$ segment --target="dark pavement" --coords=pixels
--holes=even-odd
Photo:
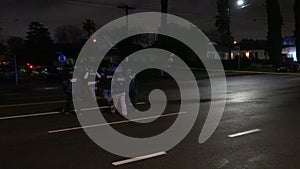
[[[300,113],[299,109],[300,91],[300,76],[294,75],[252,75],[244,76],[227,77],[227,83],[228,87],[226,107],[221,122],[212,137],[206,143],[198,144],[198,138],[206,117],[210,104],[209,84],[207,79],[200,79],[198,83],[202,100],[197,121],[190,133],[182,142],[162,156],[116,167],[111,163],[125,158],[111,154],[99,147],[81,130],[75,130],[49,134],[49,131],[79,126],[76,116],[72,114],[57,113],[64,107],[65,96],[59,85],[43,86],[40,90],[19,92],[15,91],[6,92],[1,89],[0,118],[0,130],[1,134],[0,141],[0,169],[108,169],[112,168],[129,169],[216,169],[220,168],[229,169],[264,169],[268,168],[275,169],[300,169]],[[176,116],[169,116],[158,119],[154,125],[141,126],[131,123],[125,123],[114,125],[116,129],[127,134],[142,137],[151,136],[161,132],[172,124]],[[251,130],[260,128],[260,132],[229,139],[228,135]],[[171,98],[170,106],[165,110],[169,113],[176,112],[178,105],[176,98]],[[109,121],[123,120],[118,114],[111,115],[107,109],[103,113]],[[167,80],[162,87],[175,93],[172,97],[176,97],[176,88]],[[150,87],[147,83],[139,95],[144,95]],[[138,105],[143,110],[149,105]],[[23,117],[32,114],[38,114],[32,117]],[[142,96],[139,101],[147,101]],[[4,119],[12,116],[16,118]]]

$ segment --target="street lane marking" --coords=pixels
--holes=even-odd
[[[68,102],[65,100],[61,100],[59,101],[42,102],[28,103],[14,104],[4,105],[0,105],[0,108],[16,107],[23,106],[39,105],[47,104],[62,103]]]
[[[137,105],[144,105],[148,103],[145,102],[138,102]]]
[[[30,114],[22,115],[10,116],[0,117],[0,120],[13,119],[21,118],[32,117],[41,116],[52,115],[61,113],[59,112],[46,112],[44,113]],[[94,110],[103,109],[110,108],[110,106],[101,106],[103,107],[99,107],[91,108],[81,109],[81,111],[85,111]]]
[[[58,89],[58,87],[45,87],[44,90],[53,90]]]
[[[12,104],[4,105],[0,105],[0,108],[5,108],[14,107],[27,106],[38,105],[49,104],[60,103],[64,103],[68,101],[64,100],[58,100],[60,101],[56,101],[42,102],[28,103]],[[145,102],[140,102],[136,104],[141,105],[146,104],[146,102]],[[105,106],[102,108],[110,108],[109,106]]]
[[[115,162],[112,163],[113,166],[118,166],[130,163],[139,161],[144,160],[151,158],[157,157],[159,156],[166,155],[166,152],[162,151],[164,152],[160,152],[147,155],[137,157],[128,159]]]
[[[9,96],[18,95],[20,93],[6,93],[2,94],[2,96]],[[1,91],[0,90],[0,92],[1,92]]]
[[[247,131],[234,134],[230,135],[227,136],[230,138],[232,138],[241,136],[254,133],[259,132],[262,130],[260,129],[253,129],[255,130],[251,130]]]
[[[227,73],[233,72],[234,73],[244,73],[248,74],[246,73],[250,74],[252,73],[256,74],[260,74],[275,75],[295,75],[299,76],[300,74],[300,73],[292,73],[276,72],[270,72],[254,71],[244,71],[230,70],[226,71],[228,70],[224,71]]]
[[[40,96],[28,97],[20,96],[22,97],[17,96],[17,99],[13,99],[16,100],[25,100],[36,99],[45,98],[49,98],[56,97],[54,98],[65,96],[67,95],[49,95],[47,96]]]
[[[100,107],[94,107],[90,108],[80,109],[82,111],[96,110],[101,109],[108,109],[112,107],[110,106],[104,106]],[[146,104],[146,102],[138,102],[137,105],[142,105]]]
[[[111,107],[109,106],[104,106],[100,107],[95,107],[91,108],[79,109],[82,111],[86,111],[93,110],[106,109]]]
[[[57,133],[70,131],[84,129],[99,127],[104,126],[111,125],[115,125],[119,124],[128,123],[134,121],[141,121],[145,120],[150,119],[161,117],[175,116],[176,115],[187,114],[187,112],[181,112],[177,113],[172,113],[163,115],[153,116],[143,118],[139,118],[130,120],[126,120],[113,122],[107,123],[99,124],[84,126],[74,127],[61,129],[53,130],[48,131],[48,134],[52,134]]]
[[[287,79],[287,81],[299,81],[300,79],[300,78],[295,78],[291,79]]]
[[[270,72],[264,71],[248,71],[232,70],[226,70],[210,69],[205,69],[193,68],[189,68],[192,70],[209,71],[207,70],[218,72],[233,73],[240,73],[253,74],[251,73],[258,74],[274,75],[295,75],[299,76],[300,74],[299,72],[272,72],[268,71]]]
[[[51,115],[58,114],[61,112],[49,112],[45,113],[40,113],[34,114],[20,115],[12,116],[0,117],[0,120],[15,119],[22,118],[33,117],[42,116]]]

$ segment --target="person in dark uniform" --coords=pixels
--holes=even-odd
[[[121,109],[121,111],[120,113],[124,116],[128,115],[127,114],[127,107],[125,97],[125,93],[126,81],[127,83],[126,78],[123,73],[123,70],[120,68],[115,71],[115,78],[113,78],[111,83],[112,89],[113,96],[112,96],[114,104],[112,107],[112,113],[115,113],[117,107],[120,105]]]
[[[97,100],[95,93],[95,88],[98,81],[101,77],[99,73],[98,74],[97,70],[89,69],[87,69],[85,75],[84,74],[84,79],[86,83],[87,87],[87,91],[89,96],[89,98],[96,100]],[[91,56],[89,60],[90,62],[90,64],[94,64],[94,60]]]
[[[136,74],[133,74],[131,69],[129,68],[126,73],[127,73],[127,75],[126,80],[128,81],[127,84],[129,84],[129,98],[130,100],[126,102],[129,102],[130,101],[132,105],[136,108],[137,108],[137,92],[138,94],[137,87],[137,81],[135,75]]]
[[[106,69],[105,74],[103,78],[103,96],[106,101],[110,107],[112,105],[112,101],[111,88],[111,83],[113,75],[114,72],[113,72],[115,68],[113,67],[115,66],[111,66]]]
[[[63,87],[65,92],[67,96],[67,101],[65,105],[65,109],[64,107],[63,112],[67,114],[69,113],[73,113],[74,111],[74,107],[72,99],[73,99],[72,96],[72,88],[73,76],[73,72],[72,70],[68,70],[65,74],[64,76]]]

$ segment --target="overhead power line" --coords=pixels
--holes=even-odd
[[[110,3],[93,1],[74,0],[66,0],[70,2],[85,4],[90,5],[97,5],[105,7],[118,7],[119,4]],[[168,12],[184,14],[189,15],[193,15],[198,16],[203,14],[193,12],[183,11],[176,10],[172,9],[168,9]],[[140,9],[154,11],[160,11],[160,7],[156,8],[150,7],[145,7],[137,6],[133,8],[138,9]]]
[[[111,3],[98,2],[94,1],[89,1],[75,0],[68,0],[66,1],[72,2],[84,4],[95,4],[108,7],[111,6],[109,7],[114,7],[118,5]]]

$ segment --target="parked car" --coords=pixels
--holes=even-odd
[[[274,71],[277,72],[298,72],[299,70],[299,66],[298,64],[290,63],[283,63],[285,64],[281,64],[279,65],[274,67]]]
[[[34,75],[41,76],[47,76],[48,75],[48,71],[46,67],[42,66],[38,66],[34,67],[31,73]]]

